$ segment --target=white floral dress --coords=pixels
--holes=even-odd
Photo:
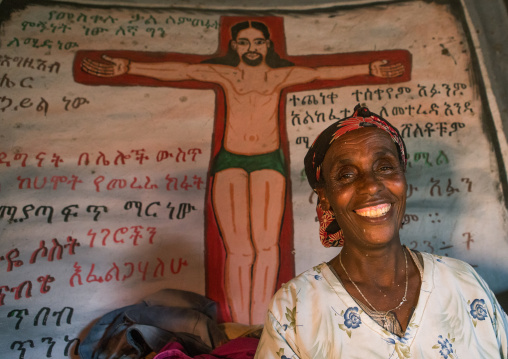
[[[255,358],[261,359],[318,358],[328,359],[339,358],[426,358],[450,359],[481,358],[508,358],[508,318],[487,285],[471,266],[459,260],[422,253],[424,263],[424,274],[417,304],[403,338],[389,333],[363,312],[325,263],[303,273],[284,285],[273,298],[265,323],[264,329]]]

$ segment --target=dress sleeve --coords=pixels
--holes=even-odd
[[[297,354],[297,350],[292,340],[288,335],[288,331],[284,330],[284,326],[276,319],[272,311],[269,311],[266,319],[262,335],[254,359],[297,359],[302,358]],[[293,331],[289,328],[290,333]]]
[[[479,283],[483,288],[490,302],[492,307],[491,320],[494,331],[496,335],[497,342],[498,342],[500,358],[508,359],[508,316],[503,309],[499,303],[495,295],[489,287],[483,278],[471,267],[472,271],[476,277]]]
[[[501,358],[508,359],[508,316],[501,307],[498,302],[497,305],[495,314],[496,318],[497,328],[495,328],[497,333],[498,340],[500,348]]]

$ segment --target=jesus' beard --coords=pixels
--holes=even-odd
[[[257,66],[261,64],[263,60],[263,56],[260,54],[256,52],[247,52],[242,55],[242,59],[245,64],[251,66]],[[250,54],[257,54],[258,56],[257,58],[251,59],[246,56]]]

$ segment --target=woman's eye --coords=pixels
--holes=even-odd
[[[355,174],[347,172],[349,173],[342,173],[338,175],[338,179],[341,180],[348,180],[352,178],[353,178],[354,175]]]
[[[389,172],[395,170],[397,166],[393,163],[390,161],[382,161],[382,163],[379,163],[377,166],[377,171],[382,172]]]

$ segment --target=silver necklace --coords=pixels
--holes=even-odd
[[[405,278],[406,276],[405,285],[405,291],[402,299],[400,303],[396,307],[385,312],[386,314],[390,312],[392,312],[398,309],[407,301],[408,279],[408,265],[406,251],[404,247],[403,248],[404,252],[405,264]],[[375,312],[380,313],[367,299],[361,291],[356,284],[351,278],[344,266],[341,259],[342,251],[339,254],[339,261],[342,268],[345,273],[350,281],[366,302],[372,309]]]

